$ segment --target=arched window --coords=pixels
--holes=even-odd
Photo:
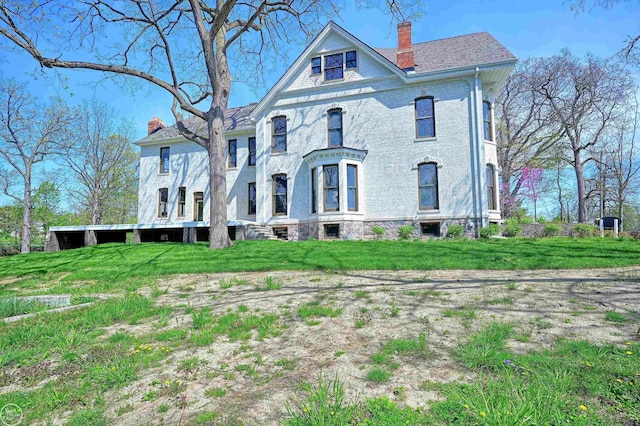
[[[416,137],[421,138],[435,137],[435,122],[434,101],[434,97],[423,97],[415,100]]]
[[[423,163],[418,165],[419,173],[419,208],[422,210],[439,209],[438,190],[438,184],[437,165],[434,163]]]
[[[491,210],[498,210],[497,201],[497,189],[495,171],[495,167],[489,163],[486,167],[486,185],[487,189],[488,209]]]

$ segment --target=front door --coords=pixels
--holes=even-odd
[[[194,220],[197,221],[203,221],[204,205],[203,197],[203,193],[201,192],[197,192],[195,193],[194,194]]]

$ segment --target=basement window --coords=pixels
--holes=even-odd
[[[340,236],[340,228],[339,224],[325,224],[324,227],[324,231],[325,239],[338,239]]]

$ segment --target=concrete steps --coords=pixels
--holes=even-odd
[[[247,225],[246,232],[246,240],[279,240],[276,236],[272,231],[270,227],[255,224]]]

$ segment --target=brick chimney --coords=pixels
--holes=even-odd
[[[148,123],[148,135],[150,135],[161,129],[165,128],[166,127],[162,120],[156,117],[153,117]]]
[[[412,29],[411,22],[403,22],[398,24],[397,28],[398,32],[397,66],[404,70],[413,70],[415,65],[414,60],[414,52],[412,46],[412,36],[411,31]]]

